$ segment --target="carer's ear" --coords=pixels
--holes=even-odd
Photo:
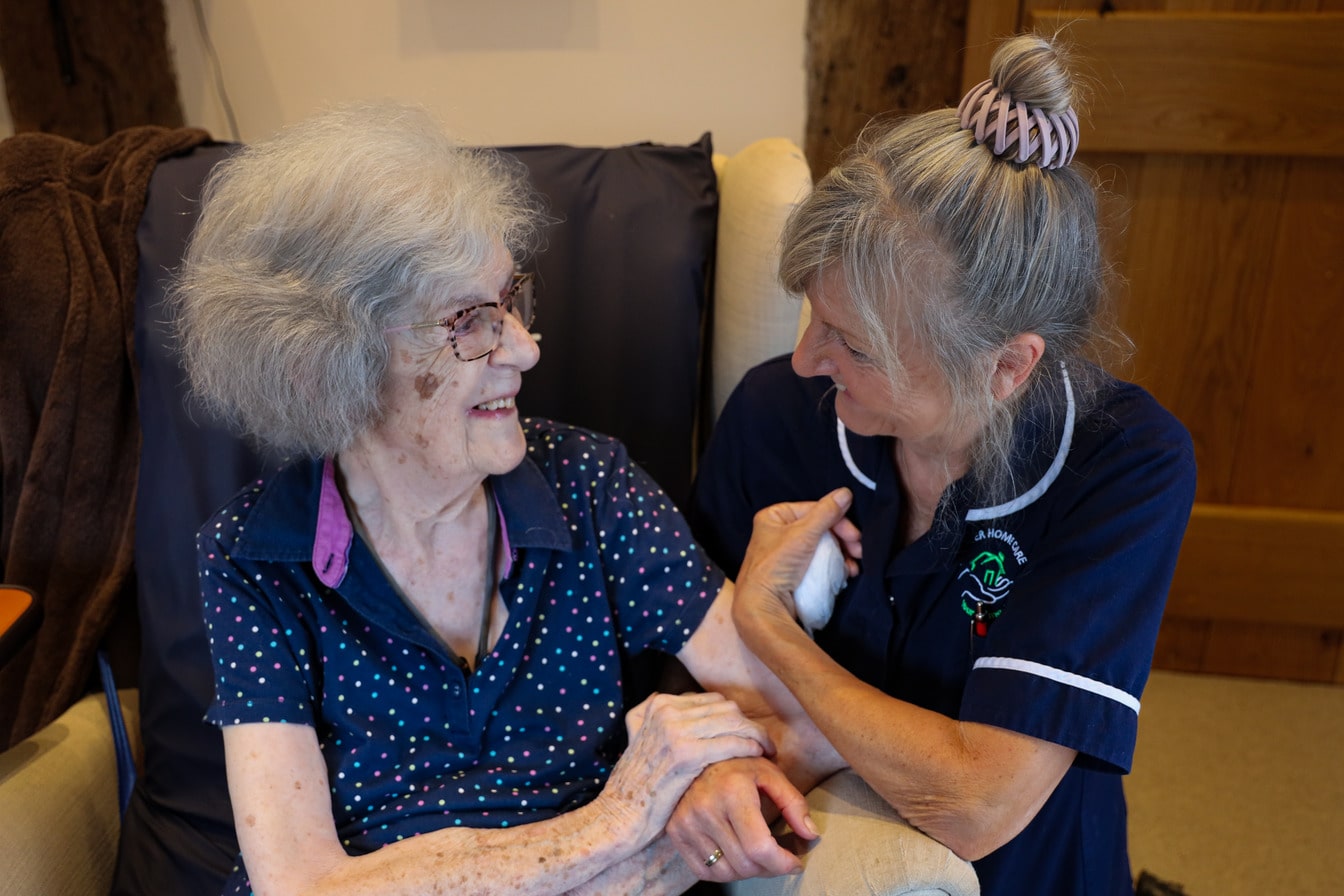
[[[1028,332],[1020,334],[1011,339],[999,352],[993,376],[992,388],[996,400],[1002,401],[1010,397],[1026,380],[1044,353],[1044,340],[1037,334]]]

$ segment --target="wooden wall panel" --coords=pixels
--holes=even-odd
[[[1330,682],[1340,649],[1341,631],[1302,626],[1266,626],[1260,623],[1213,621],[1211,625],[1210,635],[1200,671],[1212,674],[1228,674],[1326,683]]]
[[[1322,111],[1344,109],[1344,81],[1338,77],[1344,38],[1344,15],[1328,13],[1115,12],[1104,16],[1032,10],[1032,26],[1048,32],[1063,30],[1096,61],[1100,88],[1094,94],[1090,114],[1081,124],[1080,144],[1094,149],[1120,151],[1337,156],[1344,153],[1344,117]]]
[[[1337,630],[1324,630],[1311,626],[1268,625],[1257,623],[1186,618],[1169,615],[1164,621],[1154,658],[1154,668],[1173,671],[1288,679],[1324,683],[1344,683],[1340,673],[1341,642],[1344,634]]]
[[[1344,629],[1344,595],[1336,552],[1344,542],[1344,512],[1295,511],[1277,508],[1195,504],[1167,608],[1169,614],[1186,618],[1208,618]]]
[[[1192,431],[1199,465],[1198,500],[1229,501],[1235,470],[1235,455],[1230,449],[1240,438],[1258,331],[1268,300],[1271,272],[1261,259],[1276,238],[1277,208],[1286,175],[1286,162],[1252,163],[1243,157],[1198,157],[1152,154],[1131,156],[1125,170],[1132,207],[1124,253],[1126,282],[1120,301],[1120,321],[1135,343],[1133,377],[1157,396]]]
[[[1154,664],[1157,668],[1225,674],[1241,674],[1324,682],[1344,682],[1344,590],[1333,558],[1344,537],[1344,513],[1288,510],[1278,508],[1196,504],[1169,598]]]
[[[1260,261],[1271,275],[1258,328],[1257,344],[1247,366],[1253,373],[1242,409],[1243,424],[1233,452],[1235,472],[1227,493],[1232,504],[1344,510],[1344,207],[1344,166],[1339,159],[1298,159],[1291,162],[1278,203],[1275,239],[1263,248]],[[1335,587],[1344,603],[1344,576]]]
[[[1212,622],[1208,620],[1185,619],[1168,614],[1164,617],[1156,645],[1153,668],[1182,672],[1206,672],[1204,662]]]
[[[1020,14],[1017,3],[989,2],[982,0],[972,0],[967,5],[966,20],[967,45],[963,54],[960,94],[964,95],[971,87],[988,77],[992,54],[999,41],[1019,30]]]

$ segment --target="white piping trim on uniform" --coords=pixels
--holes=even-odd
[[[845,426],[837,414],[837,435],[840,449],[844,460],[852,475],[862,484],[871,490],[876,490],[876,482],[859,470],[851,455],[847,441]]]
[[[1065,420],[1059,446],[1051,465],[1039,481],[1030,489],[1009,502],[993,507],[972,509],[967,512],[965,520],[974,521],[999,518],[1015,512],[1029,505],[1043,495],[1053,483],[1062,470],[1070,449],[1076,414],[1075,402],[1068,371],[1062,360],[1060,366],[1067,405]]]
[[[1017,671],[1042,677],[1069,686],[1075,687],[1115,701],[1129,708],[1137,715],[1140,709],[1140,701],[1123,690],[1086,677],[1031,661],[1004,657],[981,657],[974,662],[973,669],[985,668]]]

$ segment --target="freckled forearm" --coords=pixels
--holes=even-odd
[[[636,854],[658,836],[661,828],[650,824],[636,790],[645,779],[637,774],[615,775],[594,801],[565,814],[530,824],[490,829],[449,826],[395,842],[364,855],[351,856],[343,849],[332,816],[326,773],[312,727],[255,723],[227,728],[224,733],[229,782],[239,840],[255,893],[261,896],[355,896],[493,893],[506,892],[542,896],[565,893]]]
[[[663,836],[637,854],[615,865],[571,891],[569,896],[603,896],[636,893],[652,896],[670,896],[684,892],[697,882],[697,878],[680,858],[668,838]]]
[[[781,671],[783,678],[848,764],[909,823],[947,845],[964,858],[976,860],[1011,839],[1031,820],[1067,770],[1076,753],[1064,747],[995,727],[965,723],[894,698],[852,677],[823,654],[810,663],[794,663]],[[853,719],[865,719],[864,725],[855,725]]]
[[[304,896],[308,894],[364,896],[419,896],[515,893],[527,896],[553,896],[580,888],[604,870],[623,866],[638,850],[638,841],[591,805],[543,822],[504,829],[443,829],[394,843],[369,854],[324,863],[321,872],[310,877],[306,886],[296,886],[292,879],[270,887],[255,873],[252,882],[259,896],[282,892],[287,896]]]

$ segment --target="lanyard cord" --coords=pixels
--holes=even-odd
[[[478,669],[488,653],[493,601],[496,584],[496,574],[498,546],[498,516],[492,488],[487,484],[485,488],[488,518],[487,553],[484,595],[481,624],[474,668]]]

